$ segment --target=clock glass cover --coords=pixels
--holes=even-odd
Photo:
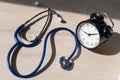
[[[100,34],[98,30],[95,26],[96,25],[94,25],[90,23],[84,22],[85,23],[80,23],[82,24],[78,25],[77,34],[77,36],[81,44],[85,47],[89,49],[91,49],[97,47],[100,43]]]

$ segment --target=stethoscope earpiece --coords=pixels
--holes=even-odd
[[[40,6],[40,3],[37,1],[35,1],[34,4],[36,6]]]
[[[68,70],[72,69],[74,64],[71,59],[68,59],[68,57],[64,56],[62,57],[61,57],[59,61],[60,63],[60,65],[63,69]]]

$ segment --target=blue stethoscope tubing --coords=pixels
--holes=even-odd
[[[48,7],[48,10],[44,11],[40,13],[39,13],[30,19],[25,22],[25,23],[20,25],[16,30],[14,34],[14,38],[16,41],[16,43],[17,41],[19,45],[26,47],[32,47],[36,44],[37,44],[38,41],[40,37],[42,37],[43,34],[41,34],[45,32],[44,31],[48,22],[52,15],[51,16],[52,13],[50,9]],[[20,30],[24,29],[25,25],[31,21],[33,19],[39,15],[44,13],[47,12],[48,12],[48,16],[45,24],[43,28],[38,36],[39,37],[34,38],[36,39],[31,42],[33,43],[27,44],[22,43],[24,42],[19,41],[18,37],[17,36]]]
[[[17,46],[21,46],[22,48],[22,46],[27,47],[31,47],[32,44],[32,46],[36,44],[39,39],[34,40],[34,42],[33,43],[26,46],[23,44],[22,45],[20,41],[16,39],[17,36],[15,34],[16,43],[12,46],[8,53],[7,58],[7,63],[8,67],[11,72],[12,73],[14,73],[12,74],[20,78],[29,78],[35,75],[38,71],[43,63],[45,56],[46,52],[47,42],[48,38],[51,33],[56,32],[61,30],[65,30],[71,33],[74,38],[75,42],[75,46],[73,51],[69,57],[68,58],[69,60],[73,58],[72,57],[76,54],[75,53],[78,47],[78,40],[75,33],[71,30],[67,28],[62,27],[56,28],[50,31],[46,36],[44,42],[44,46],[42,56],[40,61],[38,65],[35,69],[34,71],[29,74],[25,75],[23,75],[19,73],[15,72],[11,65],[11,58],[10,60],[13,51]],[[23,26],[24,25],[20,26],[23,27]]]
[[[37,43],[39,39],[39,38],[36,37],[34,41],[33,39],[33,42],[29,44],[24,44],[23,42],[19,41],[18,36],[17,36],[20,30],[24,29],[25,24],[21,24],[17,29],[14,34],[14,38],[16,41],[18,45],[26,47],[33,47],[36,43],[37,45]]]

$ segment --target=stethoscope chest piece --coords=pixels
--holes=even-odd
[[[87,21],[82,21],[82,22],[78,24],[76,31],[76,32],[78,39],[82,46],[83,46],[88,49],[93,49],[97,47],[104,42],[108,40],[111,36],[113,32],[112,27],[113,29],[114,24],[112,20],[106,13],[102,12],[98,12],[91,14],[90,19],[86,20]],[[112,24],[112,26],[109,26],[104,20],[104,16],[108,17],[110,20]]]
[[[63,56],[63,57],[60,58],[60,64],[63,69],[68,70],[72,69],[74,64],[71,59],[69,61],[68,57]]]

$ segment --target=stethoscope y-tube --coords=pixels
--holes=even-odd
[[[49,37],[51,33],[62,30],[65,30],[71,33],[74,38],[75,42],[75,46],[73,51],[69,57],[64,57],[64,56],[60,58],[60,63],[62,68],[65,69],[72,67],[73,62],[72,64],[72,58],[75,54],[76,51],[78,47],[78,41],[75,33],[69,29],[68,28],[60,27],[58,28],[56,28],[50,31],[46,36],[44,42],[44,46],[42,56],[38,65],[35,69],[34,71],[29,74],[25,75],[23,75],[19,73],[15,72],[11,65],[11,57],[12,53],[14,50],[18,45],[22,47],[22,46],[27,47],[29,47],[29,45],[28,46],[21,45],[17,39],[16,42],[11,48],[8,53],[7,57],[7,61],[8,67],[12,74],[13,74],[18,77],[23,78],[29,78],[35,75],[38,71],[43,63],[46,53],[47,42],[48,38]],[[37,43],[35,42],[34,42],[31,44],[30,45],[35,45],[33,43]],[[37,40],[38,39],[34,40],[37,41]]]
[[[51,9],[45,5],[41,3],[35,2],[37,6],[42,6],[47,7],[47,10],[44,11],[37,14],[28,20],[24,23],[19,26],[16,30],[14,34],[14,37],[17,42],[18,40],[18,44],[25,47],[32,47],[36,44],[38,43],[39,39],[43,39],[42,38],[47,29],[49,25],[50,20],[52,19],[52,15],[55,14],[57,15],[58,19],[61,23],[65,23],[65,21],[60,14],[59,14],[55,11]],[[29,42],[31,43],[27,44],[23,43],[25,42],[20,41],[18,37],[21,37],[23,40],[23,36],[20,36],[23,34],[19,34],[20,31],[25,29],[27,26],[27,24],[28,26],[30,22],[34,19],[40,15],[44,13],[45,13],[48,12],[46,21],[43,27],[38,36],[35,37],[37,38],[33,39],[35,40],[29,41],[26,39],[25,40]]]

